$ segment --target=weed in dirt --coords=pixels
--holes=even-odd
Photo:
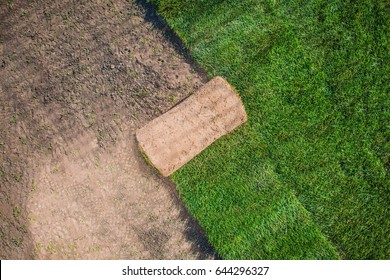
[[[37,190],[37,186],[35,182],[33,182],[31,186],[31,188],[30,192],[35,192]]]
[[[90,247],[88,250],[89,253],[96,253],[101,251],[103,249],[99,246],[92,246],[94,247]]]
[[[44,124],[46,125],[42,125],[42,126],[38,128],[38,132],[41,132],[46,131],[52,128],[52,126],[50,125]]]
[[[12,116],[9,122],[11,125],[15,125],[17,122],[17,118],[14,114],[14,116]]]
[[[20,17],[24,17],[28,16],[28,12],[27,11],[23,11],[20,13]]]
[[[146,89],[142,89],[137,91],[134,93],[134,96],[139,97],[145,97],[149,95],[149,93]]]
[[[73,251],[77,250],[77,244],[73,243],[69,244],[67,246],[69,250]]]
[[[12,214],[14,218],[17,218],[21,216],[22,214],[22,209],[18,206],[14,206],[12,210]]]
[[[151,222],[154,222],[158,220],[158,216],[156,214],[152,213],[148,213],[148,217]]]
[[[47,144],[47,147],[46,147],[49,152],[52,152],[53,150],[53,145],[51,142]]]
[[[169,98],[171,98],[171,102],[173,103],[177,103],[177,96],[175,95],[173,95]]]
[[[14,6],[14,1],[12,0],[8,0],[7,5],[9,10],[12,10]]]
[[[50,20],[52,16],[50,11],[46,10],[43,12],[43,13],[46,19],[49,20]]]
[[[33,215],[29,215],[28,218],[29,221],[32,222],[36,221],[36,217]]]
[[[22,226],[17,227],[17,231],[18,231],[23,234],[26,234],[28,232],[27,227],[26,225],[22,225]]]
[[[96,115],[94,114],[87,114],[87,118],[92,119],[90,120],[95,120],[96,119]]]
[[[120,125],[120,126],[119,128],[120,132],[124,133],[122,132],[126,131],[126,127],[124,125]]]
[[[27,143],[27,139],[24,138],[19,136],[18,138],[20,143],[23,145],[26,145]]]
[[[12,236],[11,241],[13,244],[14,245],[17,247],[20,247],[21,246],[23,242],[23,238],[19,237],[20,238],[13,237]]]
[[[17,182],[20,183],[22,181],[23,177],[23,175],[18,173],[13,173],[15,172],[11,173],[11,177]]]
[[[60,168],[56,167],[57,168],[53,168],[51,171],[52,174],[57,173],[58,173],[60,172]]]
[[[63,13],[62,18],[65,24],[66,22],[67,24],[68,18],[69,20],[68,14],[64,14]]]
[[[38,242],[38,243],[35,244],[35,246],[36,250],[41,251],[44,247],[44,245],[43,244]]]
[[[56,242],[50,241],[47,246],[46,249],[52,254],[54,254],[58,252],[58,246],[54,243]]]

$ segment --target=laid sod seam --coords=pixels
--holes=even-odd
[[[320,231],[318,226],[314,224],[309,213],[304,209],[291,190],[286,189],[279,181],[270,164],[266,162],[258,162],[256,166],[248,166],[248,162],[244,155],[237,154],[235,159],[220,154],[221,150],[229,149],[220,141],[212,145],[213,146],[202,153],[203,157],[197,157],[192,164],[196,164],[197,168],[193,170],[192,165],[185,166],[172,177],[178,185],[180,195],[191,213],[198,219],[205,230],[210,241],[224,259],[331,259],[338,258],[335,248]],[[239,170],[228,170],[220,171],[226,161],[233,160],[240,161],[245,174],[239,177],[235,175]],[[252,177],[257,170],[263,171],[253,184]],[[239,147],[240,143],[231,143],[239,140],[230,139],[229,144]],[[225,138],[241,135],[239,131]]]
[[[218,141],[187,165],[172,176],[186,205],[204,228],[211,242],[223,258],[268,258],[272,259],[311,258],[386,259],[390,257],[390,190],[389,186],[390,130],[389,67],[390,10],[385,0],[370,0],[344,1],[338,0],[290,1],[250,0],[242,1],[200,0],[196,1],[152,0],[159,12],[182,39],[197,62],[212,76],[223,76],[235,87],[241,96],[248,113],[248,124],[238,131]]]

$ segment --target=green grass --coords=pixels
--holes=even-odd
[[[390,27],[390,6],[386,0],[316,0],[308,1],[246,0],[242,1],[204,0],[152,0],[159,12],[188,47],[196,61],[212,76],[222,75],[236,88],[244,103],[249,117],[248,123],[233,133],[219,140],[172,176],[187,207],[205,229],[210,241],[222,257],[228,259],[316,259],[327,258],[362,259],[389,259],[390,253],[389,127]]]

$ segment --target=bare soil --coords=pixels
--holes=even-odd
[[[164,24],[143,1],[105,0],[90,1],[82,0],[46,0],[24,1],[0,1],[0,241],[0,259],[192,259],[215,258],[215,254],[198,224],[188,214],[177,195],[176,188],[170,181],[157,174],[145,162],[136,147],[134,132],[151,120],[160,115],[205,84],[205,79],[192,65],[181,46]]]

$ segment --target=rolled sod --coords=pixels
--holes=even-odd
[[[145,154],[152,165],[164,176],[169,176],[193,158],[216,140],[247,121],[247,116],[245,109],[239,96],[229,84],[222,77],[215,77],[201,88],[195,93],[173,108],[159,117],[153,120],[136,132],[136,136],[140,150]]]

